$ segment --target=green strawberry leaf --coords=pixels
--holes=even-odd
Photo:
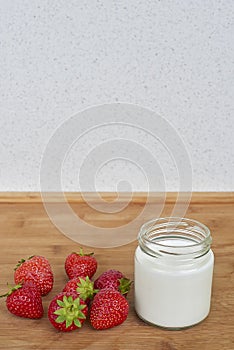
[[[57,304],[61,307],[64,307],[65,306],[63,301],[59,300],[57,300]]]
[[[82,325],[80,321],[78,320],[80,319],[75,319],[74,322],[74,323],[79,329]]]
[[[58,323],[62,323],[66,320],[65,319],[64,317],[60,315],[60,316],[57,317],[55,321]]]
[[[119,281],[120,283],[118,288],[120,292],[122,295],[127,294],[130,290],[130,286],[131,288],[132,281],[131,281],[127,278],[123,278],[119,279]]]

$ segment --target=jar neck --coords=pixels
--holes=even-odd
[[[174,261],[187,261],[201,257],[207,253],[210,249],[211,243],[212,241],[209,229],[206,226],[199,222],[194,220],[184,218],[172,217],[167,218],[161,218],[149,221],[142,226],[139,233],[138,238],[140,248],[148,255],[158,258],[165,258]]]

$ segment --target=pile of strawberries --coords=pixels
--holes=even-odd
[[[80,328],[84,322],[88,317],[93,328],[101,330],[111,328],[121,324],[126,320],[129,310],[129,306],[126,297],[130,289],[131,283],[120,271],[114,270],[109,270],[100,275],[94,282],[91,279],[94,275],[97,269],[97,261],[93,254],[84,254],[81,248],[79,253],[72,253],[68,255],[65,261],[65,269],[69,279],[62,291],[53,298],[50,303],[48,309],[48,318],[52,325],[57,329],[65,332],[74,330]],[[9,311],[13,314],[17,316],[35,319],[41,318],[44,313],[42,301],[42,296],[46,295],[53,289],[54,276],[49,262],[45,257],[39,256],[32,256],[27,260],[21,259],[15,268],[14,279],[16,284],[6,295],[6,304]]]

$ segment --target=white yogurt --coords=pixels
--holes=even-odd
[[[157,238],[157,249],[155,249],[155,244],[148,242],[141,242],[135,253],[135,277],[134,281],[135,293],[135,309],[140,318],[155,325],[168,328],[182,328],[194,325],[206,318],[209,313],[210,307],[212,279],[213,272],[214,256],[212,251],[208,249],[203,256],[196,256],[198,250],[199,242],[178,237],[181,233],[177,236],[175,235],[172,239],[164,237],[163,239]],[[173,252],[173,248],[177,254],[167,254],[167,252]],[[187,255],[181,254],[185,251]],[[144,252],[142,249],[146,248]]]

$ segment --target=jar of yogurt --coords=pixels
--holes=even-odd
[[[147,222],[142,226],[138,237],[139,245],[136,250],[135,255],[135,276],[134,280],[135,298],[135,310],[139,317],[148,323],[170,329],[180,329],[194,325],[206,318],[209,313],[210,306],[214,258],[213,252],[210,248],[211,244],[211,237],[209,229],[201,223],[191,219],[170,217],[171,218],[161,218]]]

